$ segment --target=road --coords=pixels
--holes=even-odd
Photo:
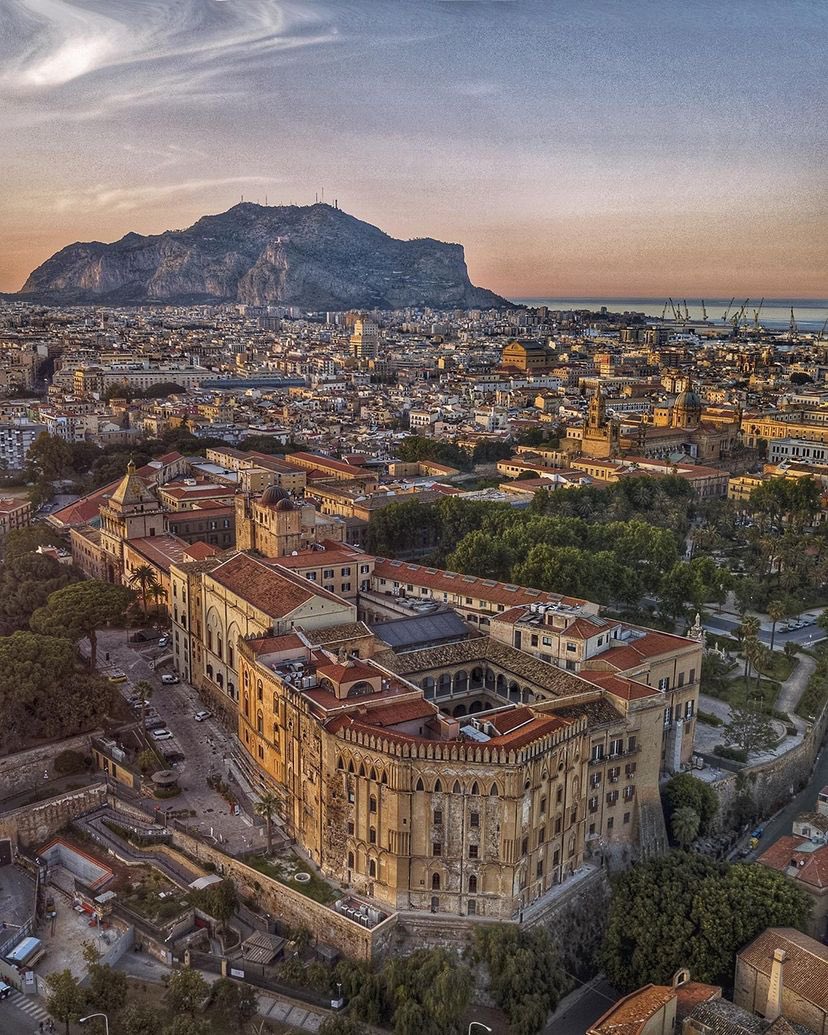
[[[49,1020],[49,1015],[40,996],[28,996],[15,991],[7,999],[0,1002],[0,1030],[5,1035],[31,1035],[40,1032],[39,1025],[42,1021],[45,1028]],[[63,1031],[63,1026],[56,1025],[56,1031]]]
[[[213,718],[197,723],[193,716],[204,707],[195,689],[186,683],[169,685],[160,683],[160,675],[151,668],[150,662],[157,649],[151,644],[128,644],[123,630],[105,630],[98,634],[100,664],[119,668],[127,674],[128,681],[118,685],[125,697],[129,697],[136,682],[146,680],[155,688],[149,703],[174,735],[173,739],[152,743],[158,751],[177,752],[184,756],[184,761],[175,763],[183,793],[169,802],[173,810],[188,808],[197,814],[187,825],[199,828],[202,833],[220,840],[229,851],[252,849],[266,844],[263,829],[253,825],[247,814],[234,815],[228,802],[206,784],[211,771],[227,780],[227,760],[232,758],[236,747],[232,736]]]
[[[811,623],[798,630],[784,631],[779,623],[774,639],[774,647],[783,647],[788,640],[802,646],[808,647],[818,642],[826,637],[826,632],[818,625]],[[704,622],[705,630],[715,633],[733,634],[742,621],[739,617],[726,614],[712,615]],[[771,629],[762,627],[759,632],[759,639],[766,644],[770,645]]]
[[[582,986],[566,997],[561,1003],[544,1030],[544,1035],[584,1035],[591,1025],[616,1003],[621,996],[604,978]]]

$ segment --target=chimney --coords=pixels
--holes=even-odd
[[[786,952],[781,949],[774,949],[772,965],[768,988],[768,995],[766,1008],[764,1014],[766,1019],[773,1021],[780,1017],[782,1010],[783,988],[783,965],[786,960]]]

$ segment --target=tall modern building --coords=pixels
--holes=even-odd
[[[376,359],[378,348],[378,325],[373,321],[364,317],[358,317],[354,324],[354,329],[350,339],[351,354],[358,359]]]

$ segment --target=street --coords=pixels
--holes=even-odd
[[[149,738],[157,752],[177,752],[184,756],[184,761],[174,763],[183,793],[165,804],[175,811],[188,809],[196,814],[187,826],[197,827],[202,834],[213,837],[232,851],[249,849],[266,844],[262,827],[254,826],[243,810],[239,816],[234,815],[230,805],[222,796],[207,785],[207,777],[212,772],[227,779],[228,768],[225,759],[231,759],[236,749],[233,738],[213,717],[198,723],[193,715],[205,707],[194,688],[185,683],[163,684],[149,662],[156,651],[155,644],[129,644],[124,630],[105,630],[98,634],[100,664],[121,669],[128,677],[127,682],[119,684],[119,689],[128,699],[135,683],[146,679],[154,688],[149,704],[173,734],[173,739],[156,742]]]
[[[780,622],[777,626],[774,642],[774,647],[782,648],[789,640],[801,646],[809,647],[827,637],[824,629],[812,622],[800,629],[787,631],[782,628],[785,622]],[[720,615],[712,615],[705,620],[704,625],[705,630],[715,633],[735,634],[735,631],[741,623],[741,617],[724,613]],[[759,639],[766,644],[770,645],[771,633],[770,627],[764,628],[764,622],[759,632]]]
[[[619,994],[605,979],[601,978],[580,987],[563,999],[544,1030],[544,1035],[583,1035],[593,1023],[617,1002]]]
[[[31,1035],[40,1031],[39,1025],[42,1021],[45,1027],[50,1019],[43,1000],[38,996],[30,996],[14,991],[7,999],[0,1002],[0,1031],[5,1035]],[[62,1030],[62,1026],[56,1025],[56,1030]]]

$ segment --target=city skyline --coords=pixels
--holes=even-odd
[[[156,1],[80,3],[66,0],[0,0],[0,14],[9,30],[0,42],[0,124],[6,140],[6,199],[0,215],[0,290],[17,291],[30,271],[60,248],[77,240],[115,240],[129,231],[158,234],[245,200],[309,204],[320,195],[397,237],[427,236],[463,243],[472,281],[508,297],[723,295],[822,297],[826,263],[823,171],[825,84],[820,63],[828,14],[816,3],[661,4],[491,2],[347,3],[187,0],[170,10]]]

